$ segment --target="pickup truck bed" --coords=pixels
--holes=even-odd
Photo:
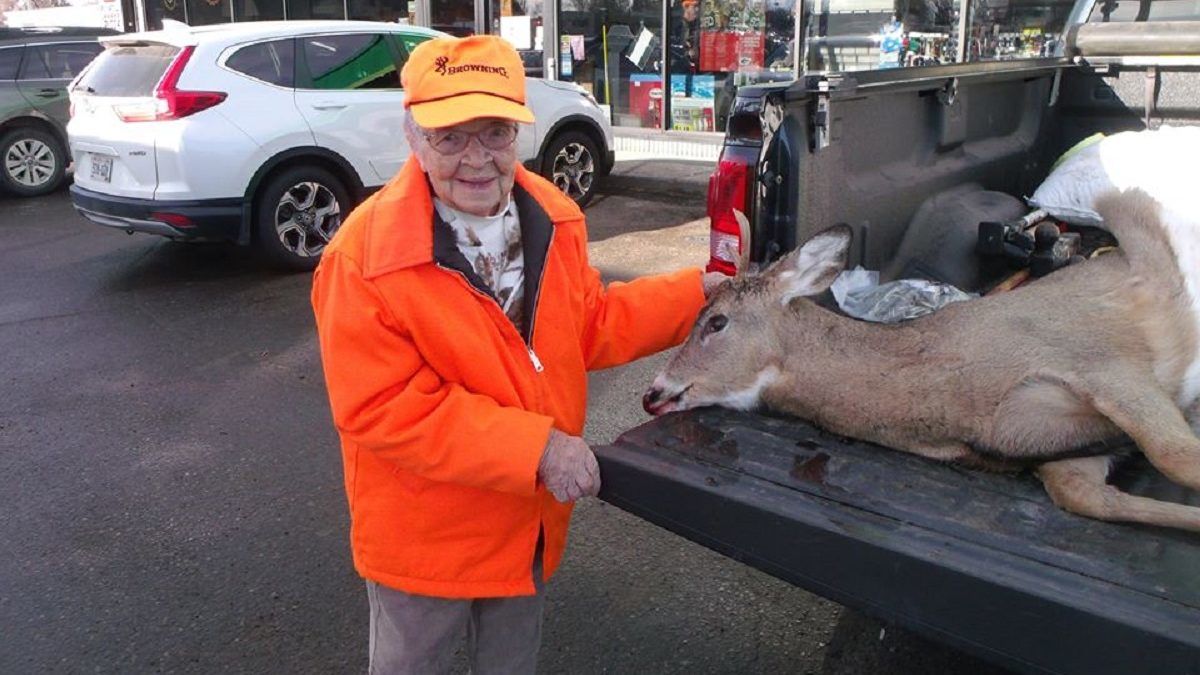
[[[1102,523],[1065,513],[1053,505],[1034,476],[987,474],[950,466],[829,434],[797,420],[708,408],[664,416],[624,433],[613,445],[596,448],[603,476],[601,499],[710,548],[822,596],[957,647],[1006,667],[1028,672],[1097,673],[1200,673],[1200,535],[1141,526]],[[1182,500],[1190,494],[1162,480],[1139,456],[1118,480],[1125,489],[1162,498]]]

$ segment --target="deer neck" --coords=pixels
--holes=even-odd
[[[779,322],[775,332],[780,355],[777,367],[782,375],[763,392],[762,400],[767,406],[812,419],[824,418],[838,410],[850,406],[860,412],[893,407],[896,395],[922,395],[914,389],[936,386],[932,380],[915,373],[931,360],[923,354],[930,348],[930,337],[910,325],[889,326],[854,320],[817,307],[807,307]],[[804,329],[796,330],[797,322],[803,322]]]

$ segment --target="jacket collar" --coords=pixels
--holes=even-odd
[[[435,213],[430,185],[417,157],[413,154],[393,179],[383,187],[377,195],[363,206],[368,208],[363,269],[365,278],[373,278],[397,270],[433,262],[435,258]],[[537,178],[518,163],[515,176],[514,196],[524,231],[524,223],[545,219],[552,225],[578,217],[578,210],[571,210],[569,200],[538,200],[534,196],[539,189],[531,184]]]

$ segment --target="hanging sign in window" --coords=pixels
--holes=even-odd
[[[765,17],[763,0],[702,0],[699,70],[710,72],[734,72],[744,68],[763,66],[765,45]]]

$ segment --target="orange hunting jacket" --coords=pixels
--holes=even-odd
[[[522,232],[526,275],[524,327],[515,326],[458,252],[450,227],[436,217],[424,172],[414,156],[388,185],[353,212],[326,250],[315,276],[312,297],[333,419],[341,438],[355,568],[365,578],[411,593],[443,597],[495,597],[533,594],[532,564],[540,527],[544,530],[544,569],[547,580],[561,563],[572,505],[558,503],[537,479],[537,468],[551,428],[581,436],[586,412],[587,370],[621,364],[682,342],[704,301],[699,269],[604,286],[588,261],[584,216],[574,203],[543,179],[518,166],[514,191]]]

